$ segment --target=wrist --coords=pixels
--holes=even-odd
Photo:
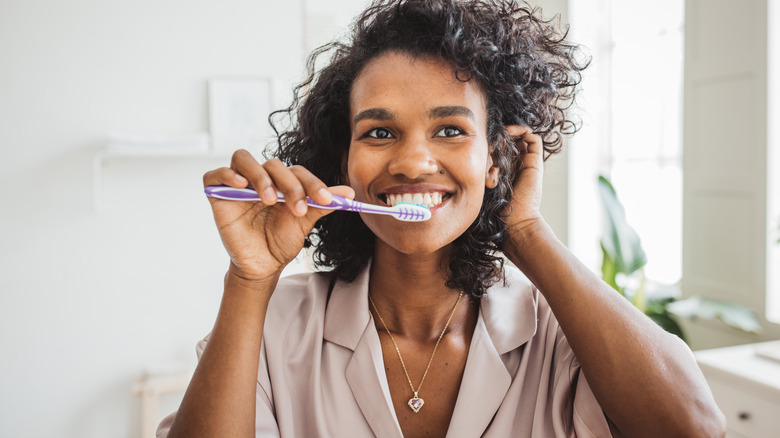
[[[505,254],[516,266],[521,267],[526,264],[526,258],[531,257],[537,252],[538,245],[548,242],[552,239],[557,239],[554,233],[550,227],[542,217],[527,221],[522,225],[511,226],[507,231],[507,237],[502,249]]]
[[[225,277],[225,284],[226,290],[231,289],[237,289],[259,293],[267,292],[269,297],[281,275],[282,269],[263,275],[248,275],[239,268],[232,262],[231,262]]]
[[[255,266],[255,263],[237,263],[231,259],[227,273],[228,275],[248,284],[257,283],[262,283],[271,279],[278,279],[285,266],[265,266],[266,264],[259,266]]]

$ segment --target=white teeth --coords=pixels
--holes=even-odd
[[[427,192],[425,193],[418,193],[390,194],[386,195],[387,203],[389,206],[393,206],[401,202],[413,203],[425,206],[431,208],[443,202],[443,192]]]

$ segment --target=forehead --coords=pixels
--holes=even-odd
[[[350,111],[352,116],[361,111],[371,108],[386,108],[429,111],[431,108],[443,106],[464,106],[470,109],[479,120],[486,120],[486,106],[484,94],[475,80],[463,81],[458,79],[454,68],[443,60],[431,57],[417,57],[401,52],[388,52],[369,61],[354,81],[350,96]]]

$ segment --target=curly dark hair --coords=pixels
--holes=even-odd
[[[349,147],[351,137],[349,100],[353,82],[368,62],[389,51],[403,52],[419,58],[432,57],[451,63],[459,81],[477,81],[485,95],[487,108],[487,135],[494,164],[500,167],[498,187],[486,190],[480,214],[467,231],[453,242],[452,257],[448,264],[448,286],[480,298],[490,286],[503,278],[503,258],[499,255],[507,228],[502,217],[511,199],[518,151],[505,129],[505,125],[527,125],[543,138],[545,159],[561,149],[561,134],[574,133],[579,127],[566,115],[566,109],[573,103],[576,89],[587,61],[582,60],[577,46],[565,42],[566,32],[561,31],[553,20],[542,20],[539,10],[512,0],[376,0],[353,24],[351,40],[327,44],[314,51],[307,61],[309,77],[295,88],[293,103],[286,109],[274,112],[269,119],[278,136],[278,149],[274,154],[288,165],[303,165],[328,185],[342,184],[342,158]],[[318,222],[306,243],[316,245],[315,264],[330,269],[337,278],[352,282],[373,255],[375,237],[358,215],[335,211]],[[316,61],[330,53],[330,61],[326,67],[316,71]],[[284,116],[291,127],[280,134],[276,124]]]

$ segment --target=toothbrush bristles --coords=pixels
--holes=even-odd
[[[393,206],[404,205],[411,205],[424,208],[427,210],[430,210],[430,208],[425,205],[409,202],[402,201],[397,203]]]
[[[399,207],[398,211],[393,215],[398,219],[404,221],[410,221],[415,222],[428,220],[431,214],[430,210],[427,206],[415,203],[401,201],[392,207]]]

